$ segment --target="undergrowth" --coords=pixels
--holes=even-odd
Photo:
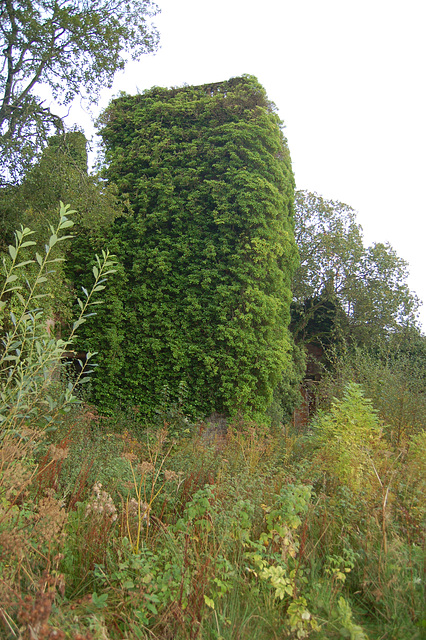
[[[63,207],[59,229],[54,230],[44,258],[34,258],[42,270],[25,289],[15,289],[14,269],[27,269],[16,260],[30,230],[23,229],[5,264],[3,322],[9,326],[3,345],[1,371],[2,378],[0,456],[0,634],[6,639],[39,640],[205,639],[210,640],[289,639],[420,640],[424,633],[424,529],[425,433],[402,425],[398,439],[388,437],[386,425],[360,385],[350,382],[309,427],[307,433],[296,433],[287,425],[273,430],[240,420],[215,437],[202,423],[188,425],[182,409],[162,410],[162,419],[151,425],[134,409],[103,418],[94,408],[76,400],[77,380],[67,383],[58,373],[62,353],[71,342],[49,337],[44,318],[35,301],[55,245],[68,220]],[[95,285],[79,304],[81,313],[73,328],[75,333],[112,263],[106,253],[93,270]],[[5,318],[14,295],[23,315]]]

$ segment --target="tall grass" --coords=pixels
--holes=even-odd
[[[425,436],[417,429],[399,441],[388,437],[387,426],[381,422],[373,400],[357,384],[342,385],[342,393],[320,413],[306,435],[283,426],[271,432],[257,424],[229,424],[226,435],[216,438],[203,432],[204,424],[190,425],[171,410],[163,424],[147,425],[141,415],[131,411],[106,418],[75,399],[75,382],[65,383],[57,373],[62,352],[70,343],[49,337],[42,312],[37,310],[37,296],[53,260],[54,238],[40,261],[19,265],[19,254],[30,233],[23,228],[5,264],[3,322],[9,324],[3,344],[0,461],[0,633],[4,638],[95,640],[151,639],[212,640],[325,639],[420,640],[424,631],[424,522]],[[105,253],[93,271],[94,287],[80,301],[80,316],[74,324],[74,337],[80,321],[86,319],[106,272],[111,270],[111,258]],[[9,277],[28,268],[35,280],[26,285]],[[59,225],[52,235],[58,237],[69,221],[63,207]],[[6,317],[14,304],[26,318]]]

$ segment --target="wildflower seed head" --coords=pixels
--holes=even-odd
[[[138,465],[138,472],[142,475],[144,475],[148,473],[151,473],[155,471],[155,467],[152,463],[147,461],[144,461]]]
[[[69,452],[69,448],[67,446],[66,448],[62,447],[57,447],[54,445],[49,446],[49,451],[51,459],[55,461],[63,460],[67,458]]]
[[[92,491],[94,495],[86,507],[86,516],[93,514],[98,514],[106,516],[113,523],[117,518],[117,511],[111,496],[107,492],[102,490],[102,484],[98,481],[93,487]]]
[[[131,465],[137,458],[137,456],[132,452],[126,452],[123,454],[123,458],[129,462]]]

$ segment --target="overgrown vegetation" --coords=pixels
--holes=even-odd
[[[356,219],[356,212],[350,207],[340,202],[326,200],[317,194],[304,191],[295,191],[295,236],[300,255],[300,263],[292,282],[293,299],[292,330],[297,342],[319,341],[325,345],[343,343],[373,348],[396,333],[400,335],[405,327],[416,327],[416,316],[420,301],[407,285],[408,265],[389,244],[375,243],[369,247],[364,246],[362,229]]]
[[[154,88],[137,96],[123,96],[113,101],[101,118],[101,133],[105,146],[105,176],[129,199],[133,212],[127,217],[118,219],[112,230],[114,252],[124,267],[126,282],[121,291],[114,291],[114,302],[121,301],[121,314],[115,323],[120,340],[120,365],[113,370],[104,368],[102,379],[95,383],[94,400],[109,408],[119,403],[140,405],[143,412],[154,411],[165,392],[177,399],[183,387],[187,389],[187,408],[193,413],[225,412],[264,416],[279,384],[285,389],[290,386],[292,341],[288,333],[291,276],[298,261],[293,235],[293,177],[288,149],[278,119],[260,84],[251,75],[212,85],[171,89]],[[87,333],[86,346],[99,351],[100,327],[110,313],[108,304]],[[115,358],[115,343],[102,349],[102,363]]]
[[[44,255],[36,254],[32,263],[19,257],[32,246],[30,229],[20,230],[5,262],[1,320],[9,327],[3,347],[1,375],[3,380],[0,455],[0,619],[4,638],[120,639],[125,638],[218,638],[421,639],[424,629],[424,547],[425,411],[420,404],[415,427],[410,413],[401,413],[397,438],[394,425],[384,421],[388,411],[377,395],[368,400],[360,384],[385,364],[360,352],[356,359],[335,361],[336,376],[321,382],[321,410],[306,432],[298,433],[283,425],[274,430],[255,423],[234,422],[222,436],[186,419],[184,408],[164,405],[158,424],[148,424],[138,411],[103,418],[94,408],[77,401],[75,394],[82,377],[63,386],[59,356],[70,344],[49,336],[44,315],[35,308],[54,264],[54,250],[72,223],[64,206],[58,227],[52,230]],[[93,270],[94,286],[80,300],[81,315],[72,325],[77,332],[113,264],[106,253]],[[415,403],[417,390],[396,375],[393,381],[394,394],[402,392]],[[18,272],[28,274],[28,283],[20,288]]]
[[[406,286],[407,266],[388,245],[376,244],[366,249],[352,208],[306,192],[296,193],[295,230],[300,259],[298,270],[293,230],[293,180],[288,150],[273,107],[255,78],[248,76],[213,85],[168,90],[157,87],[137,97],[121,96],[101,118],[106,148],[104,176],[87,174],[86,140],[80,131],[64,132],[62,120],[46,109],[34,90],[43,81],[65,105],[84,86],[93,96],[124,64],[123,55],[154,50],[157,32],[145,21],[157,10],[149,0],[85,2],[12,0],[3,4],[0,13],[3,64],[0,107],[0,217],[2,264],[0,288],[0,636],[8,640],[208,640],[281,639],[422,640],[426,628],[424,550],[426,455],[426,339],[416,324],[417,297]],[[305,420],[291,419],[304,372],[309,379],[305,390]]]

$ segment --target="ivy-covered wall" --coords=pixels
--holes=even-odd
[[[213,410],[254,415],[264,414],[272,401],[274,389],[284,381],[290,365],[291,341],[288,334],[291,276],[297,263],[292,220],[294,183],[289,152],[277,116],[260,83],[250,75],[211,85],[166,89],[156,87],[137,96],[124,95],[113,101],[101,118],[101,134],[105,147],[106,175],[130,201],[132,213],[115,224],[112,246],[124,268],[121,298],[119,367],[96,382],[96,398],[111,403],[120,399],[150,410],[159,405],[166,387],[173,398],[187,388],[187,401],[194,411],[206,413]],[[107,359],[106,344],[99,348],[94,335],[88,342]]]

